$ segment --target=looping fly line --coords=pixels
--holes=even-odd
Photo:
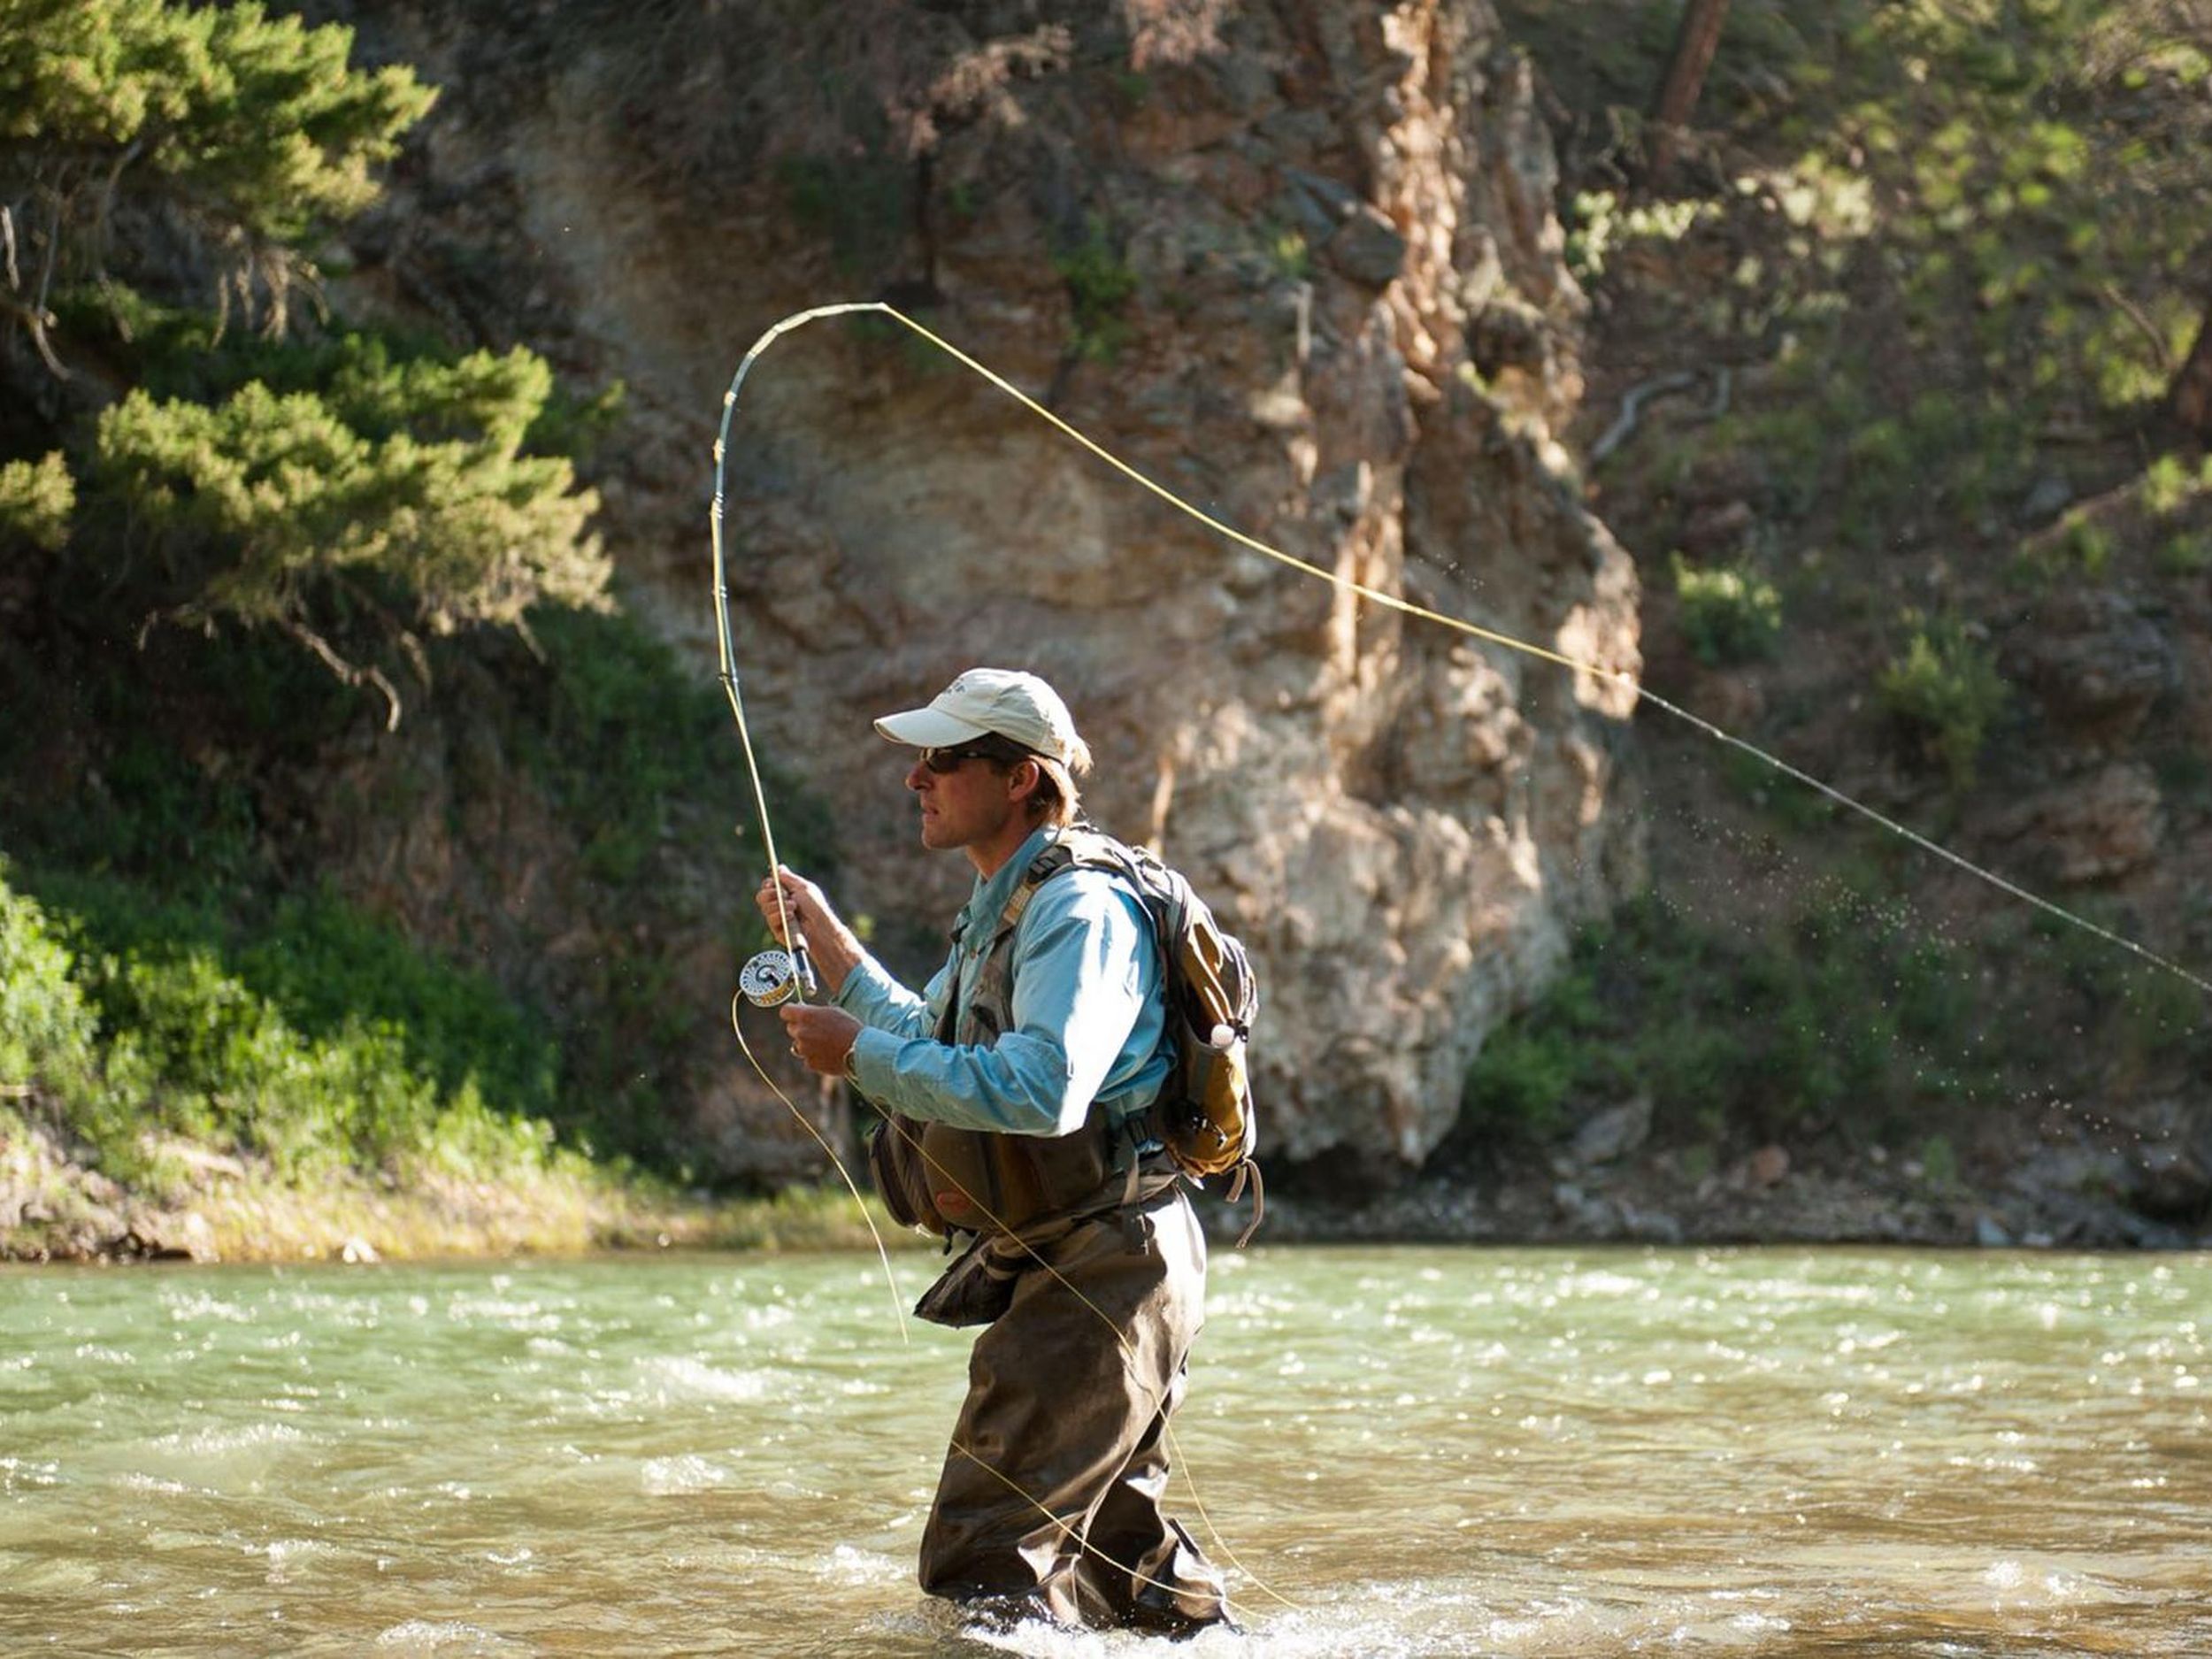
[[[881,302],[848,302],[811,308],[786,317],[763,334],[743,358],[726,392],[714,452],[715,480],[710,519],[715,557],[715,586],[725,685],[743,735],[746,727],[733,667],[722,542],[725,460],[729,427],[742,383],[755,361],[782,334],[826,318],[861,314],[880,315],[897,322],[1002,392],[1131,481],[1240,547],[1386,609],[1616,685],[1729,747],[1733,748],[2001,893],[2124,951],[2211,995],[2212,981],[2155,951],[2013,882],[1780,758],[1651,691],[1626,670],[1579,659],[1412,602],[1300,558],[1233,527],[1151,480],[988,367],[902,312]],[[758,776],[746,736],[746,757],[759,799]],[[765,836],[765,800],[760,802]]]

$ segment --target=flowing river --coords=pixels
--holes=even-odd
[[[972,1636],[911,1587],[911,1560],[964,1378],[965,1338],[918,1324],[903,1345],[877,1264],[859,1256],[668,1256],[430,1267],[0,1271],[0,1652],[96,1655],[961,1654],[1378,1655],[1675,1653],[1970,1655],[2212,1655],[2212,1258],[1839,1251],[1267,1248],[1217,1253],[1210,1317],[1179,1440],[1197,1486],[1175,1501],[1201,1540],[1227,1540],[1244,1635],[1214,1632],[1189,1646],[1033,1630]],[[908,1254],[896,1268],[910,1302],[936,1259]]]

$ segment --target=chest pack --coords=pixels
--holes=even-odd
[[[957,983],[949,991],[938,1041],[989,1043],[1003,1030],[1010,998],[1013,933],[1040,887],[1071,868],[1097,869],[1116,875],[1138,900],[1151,926],[1163,970],[1166,1025],[1162,1047],[1172,1064],[1156,1101],[1136,1125],[1111,1125],[1094,1120],[1073,1136],[1052,1137],[988,1133],[889,1116],[871,1148],[877,1185],[896,1220],[939,1233],[1020,1231],[1038,1220],[1107,1201],[1137,1188],[1137,1148],[1147,1140],[1156,1141],[1175,1172],[1195,1181],[1225,1174],[1232,1202],[1252,1185],[1256,1227],[1263,1201],[1253,1154],[1256,1126],[1246,1051],[1258,994],[1247,954],[1183,878],[1152,856],[1083,825],[1065,831],[1033,862],[999,919],[977,983],[964,1000]]]

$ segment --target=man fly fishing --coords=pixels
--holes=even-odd
[[[833,1005],[786,1004],[781,1012],[794,1053],[818,1074],[845,1077],[885,1114],[870,1156],[892,1213],[966,1245],[917,1310],[940,1324],[987,1325],[972,1348],[969,1384],[920,1548],[921,1587],[1001,1621],[1033,1617],[1186,1634],[1229,1619],[1222,1579],[1187,1531],[1160,1509],[1169,1472],[1168,1425],[1185,1391],[1187,1354],[1202,1321],[1206,1242],[1148,1110],[1172,1070],[1160,951],[1143,905],[1127,880],[1093,853],[1105,840],[1077,822],[1077,784],[1091,759],[1064,702],[1043,680],[1024,672],[977,668],[962,674],[926,706],[877,720],[879,733],[920,752],[907,773],[927,849],[965,852],[978,879],[954,926],[952,953],[920,995],[895,981],[864,949],[811,882],[781,869],[756,895],[772,932],[802,933]]]

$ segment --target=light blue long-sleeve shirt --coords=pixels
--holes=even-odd
[[[1049,826],[1033,833],[999,871],[978,882],[963,912],[953,952],[920,995],[902,985],[869,955],[850,970],[833,1000],[864,1023],[852,1051],[851,1071],[863,1092],[879,1105],[910,1117],[977,1130],[1042,1135],[1070,1134],[1083,1125],[1094,1100],[1103,1101],[1117,1121],[1152,1103],[1172,1064],[1161,1051],[1165,1017],[1156,942],[1139,900],[1107,872],[1079,868],[1063,872],[1040,886],[1015,927],[1011,1025],[992,1045],[947,1045],[934,1040],[946,1001],[964,992],[987,956],[1003,911],[1029,867],[1056,833]]]

